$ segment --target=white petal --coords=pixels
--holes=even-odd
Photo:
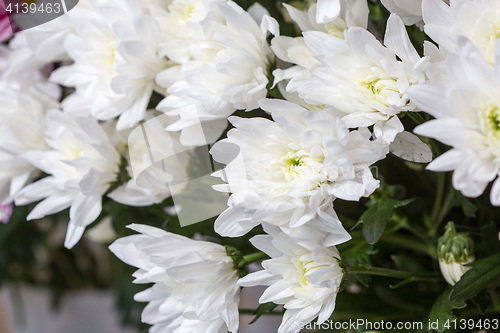
[[[229,208],[219,215],[215,222],[215,231],[220,235],[224,237],[240,237],[246,234],[252,229],[259,224],[259,221],[255,221],[250,218],[244,218],[244,208]]]
[[[250,287],[260,285],[268,285],[268,283],[276,279],[275,275],[265,270],[262,270],[257,272],[251,273],[242,278],[238,280],[238,285],[244,287]]]
[[[30,213],[27,218],[28,220],[39,219],[44,217],[61,211],[67,208],[71,205],[73,199],[72,196],[64,196],[62,195],[58,196],[50,196],[39,203],[35,207]]]
[[[83,194],[79,194],[74,200],[71,206],[70,211],[70,216],[71,222],[75,224],[75,226],[81,226],[85,227],[95,221],[101,212],[102,208],[102,196],[88,196]]]
[[[405,131],[398,134],[395,140],[391,143],[390,147],[390,151],[395,155],[405,160],[413,162],[422,163],[429,163],[432,159],[432,152],[429,146],[421,141],[417,136],[411,133]]]
[[[453,114],[453,110],[450,105],[447,99],[447,94],[445,88],[433,84],[425,83],[412,86],[408,88],[407,93],[410,99],[419,109],[428,113],[437,118],[448,116]]]
[[[384,39],[384,44],[401,58],[401,60],[410,64],[414,64],[419,61],[420,57],[414,47],[409,38],[407,33],[406,28],[401,19],[395,14],[391,14],[387,22],[387,27]]]
[[[322,24],[326,24],[334,19],[339,16],[341,9],[340,0],[318,0],[317,3],[316,22]]]
[[[67,230],[64,244],[65,248],[69,249],[73,248],[76,244],[81,238],[85,230],[85,226],[78,226],[70,222],[68,225],[68,229]]]

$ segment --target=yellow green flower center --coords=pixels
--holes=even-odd
[[[312,111],[320,111],[325,109],[326,108],[326,104],[321,105],[317,105],[307,104],[308,109]]]
[[[483,109],[480,116],[480,125],[482,130],[486,137],[488,144],[494,148],[500,148],[500,110],[499,106],[495,104],[491,104],[484,108]]]
[[[187,4],[186,8],[185,6],[184,16],[184,20],[187,21],[192,17],[195,11],[195,6],[191,4]]]
[[[387,107],[391,103],[387,100],[393,97],[401,98],[401,94],[398,89],[397,82],[394,78],[388,76],[386,77],[381,77],[373,74],[365,77],[359,80],[358,83],[361,89],[362,94],[365,96],[365,101],[368,105],[369,103],[374,102],[380,103],[383,107]],[[398,94],[395,97],[394,94]]]
[[[297,177],[300,173],[299,167],[304,164],[303,163],[302,161],[303,157],[299,156],[298,156],[297,152],[289,152],[281,159],[283,164],[282,169],[284,176],[287,181],[291,181]]]
[[[497,39],[500,38],[500,21],[496,21],[492,26],[492,33],[487,43],[485,51],[485,56],[486,60],[489,64],[493,66],[494,65],[495,53]]]
[[[328,267],[328,265],[318,263],[313,260],[311,254],[306,254],[299,257],[291,259],[299,272],[298,282],[300,283],[301,287],[306,287],[311,285],[308,278],[311,273],[318,268],[324,267]]]
[[[345,39],[345,31],[347,28],[347,27],[344,22],[344,24],[340,24],[333,25],[329,24],[325,24],[325,29],[327,33],[333,36],[338,38]],[[343,26],[344,25],[345,25],[345,27]]]

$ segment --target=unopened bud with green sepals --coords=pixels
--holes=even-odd
[[[465,266],[467,264],[475,260],[474,253],[474,243],[467,233],[457,233],[453,222],[449,222],[445,228],[445,234],[438,239],[438,249],[437,247],[440,268],[443,276],[450,285],[454,285],[469,268]]]

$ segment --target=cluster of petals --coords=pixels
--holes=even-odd
[[[295,101],[310,109],[320,109],[330,112],[343,119],[349,128],[356,128],[373,126],[375,136],[382,139],[388,144],[392,143],[397,135],[405,130],[398,116],[401,112],[414,111],[415,107],[408,98],[406,91],[409,86],[425,81],[428,64],[428,57],[421,58],[411,43],[401,18],[395,14],[391,15],[388,21],[383,45],[367,30],[368,10],[366,1],[338,1],[337,14],[327,22],[311,15],[311,11],[317,10],[313,4],[307,13],[287,6],[291,17],[296,21],[303,32],[303,37],[275,37],[272,42],[272,49],[280,59],[294,65],[286,69],[278,69],[274,71],[275,79],[287,99]]]
[[[266,228],[267,235],[254,236],[251,241],[254,246],[269,255],[271,258],[262,262],[263,270],[252,273],[239,280],[238,284],[242,286],[250,286],[263,285],[268,287],[259,299],[260,303],[272,302],[283,305],[285,309],[282,322],[277,333],[296,333],[317,317],[317,323],[321,324],[329,318],[335,307],[335,300],[345,273],[340,266],[340,255],[335,247],[325,247],[315,243],[304,245],[299,245],[278,229],[274,228]]]
[[[59,68],[51,74],[51,80],[68,87],[74,87],[77,91],[64,100],[63,105],[66,112],[90,115],[99,120],[109,120],[119,116],[117,129],[121,130],[133,127],[144,118],[151,95],[156,86],[155,76],[168,65],[168,61],[158,52],[161,40],[160,26],[152,16],[144,14],[144,10],[138,1],[123,1],[119,3],[99,0],[86,0],[67,14],[70,30],[63,39],[64,52],[74,63]]]
[[[159,74],[157,78],[158,84],[167,89],[168,96],[158,105],[158,110],[181,118],[167,129],[174,131],[182,130],[181,139],[184,144],[193,145],[201,145],[216,141],[227,126],[226,118],[238,109],[248,111],[258,108],[257,102],[266,96],[268,80],[268,69],[274,56],[266,40],[269,30],[276,34],[278,30],[276,21],[268,16],[259,6],[255,8],[253,17],[232,1],[216,0],[199,0],[195,1],[179,0],[173,2],[166,19],[181,21],[182,25],[174,32],[169,32],[173,39],[165,42],[165,52],[168,57],[178,63]],[[201,124],[205,137],[199,138],[196,132]],[[179,19],[179,12],[187,14]]]
[[[412,102],[435,118],[417,127],[414,133],[433,138],[453,148],[436,158],[427,168],[438,172],[453,171],[453,186],[465,196],[474,197],[481,195],[492,181],[490,200],[493,205],[500,205],[500,182],[497,177],[500,169],[498,147],[500,134],[498,127],[500,117],[499,106],[499,97],[500,79],[498,75],[498,47],[500,5],[497,1],[481,0],[477,1],[461,0],[446,2],[439,0],[422,0],[422,8],[425,32],[440,48],[434,52],[434,63],[428,71],[429,81],[412,87],[407,91]]]
[[[0,202],[12,202],[22,187],[38,174],[37,169],[22,155],[33,150],[42,150],[46,148],[44,137],[44,116],[48,108],[57,106],[57,101],[32,88],[27,88],[18,83],[8,83],[0,80],[0,102],[3,106],[0,110],[0,126],[3,134],[0,138]]]
[[[426,81],[427,58],[421,58],[410,42],[402,21],[397,15],[391,15],[388,21],[384,46],[367,30],[357,27],[350,28],[345,33],[345,40],[322,32],[312,31],[304,32],[304,40],[316,63],[311,69],[311,77],[300,83],[296,89],[300,98],[309,104],[318,107],[331,107],[335,113],[343,119],[349,128],[356,128],[373,126],[374,135],[388,143],[393,142],[397,134],[401,133],[404,129],[398,115],[403,112],[415,110],[415,106],[409,99],[406,93],[409,86]]]
[[[49,175],[25,187],[17,194],[15,199],[16,205],[24,205],[41,200],[29,214],[27,219],[38,219],[55,213],[70,207],[70,220],[66,236],[65,247],[72,248],[81,237],[86,227],[97,219],[102,209],[102,197],[108,189],[117,176],[120,157],[112,143],[109,136],[94,118],[86,117],[73,117],[57,109],[48,110],[44,118],[45,132],[44,138],[48,149],[30,151],[23,154],[23,158],[29,161],[33,166]]]
[[[484,192],[488,184],[494,180],[490,195],[491,203],[496,206],[500,205],[500,181],[497,177],[500,173],[500,90],[499,61],[498,51],[495,60],[495,68],[491,67],[489,61],[485,59],[482,52],[469,40],[463,37],[458,40],[457,53],[447,56],[445,62],[448,78],[444,81],[432,81],[412,87],[409,91],[410,98],[422,109],[436,118],[421,125],[414,130],[417,134],[433,138],[453,148],[438,157],[427,168],[431,170],[443,172],[453,171],[453,187],[469,197],[477,197]]]
[[[292,6],[285,4],[284,5],[290,16],[293,20],[303,32],[312,31],[318,31],[327,33],[338,38],[345,38],[345,31],[351,27],[358,27],[366,29],[368,24],[368,5],[366,0],[354,0],[356,1],[339,0],[336,9],[324,18],[325,15],[328,11],[319,4],[313,3],[307,11],[302,11]],[[287,69],[279,68],[273,71],[274,81],[278,86],[287,99],[292,100],[299,101],[297,97],[293,98],[297,91],[297,87],[306,79],[311,77],[311,69],[317,62],[306,45],[303,37],[276,36],[272,39],[271,46],[273,51],[279,59],[293,65]],[[307,107],[313,107],[303,103],[301,103]]]
[[[216,231],[223,236],[237,237],[245,234],[257,225],[263,222],[281,226],[291,232],[309,222],[325,235],[332,234],[325,241],[329,245],[338,244],[350,238],[342,227],[332,208],[332,203],[335,198],[357,201],[362,197],[371,194],[380,184],[372,175],[370,165],[385,157],[388,147],[382,142],[372,139],[369,130],[349,131],[342,120],[326,112],[308,110],[285,100],[261,100],[260,107],[272,114],[274,121],[263,118],[244,119],[235,117],[228,118],[235,128],[229,131],[227,138],[216,143],[210,152],[216,161],[227,164],[226,168],[214,174],[223,179],[227,184],[215,186],[217,190],[231,193],[229,208],[218,217],[215,224]]]
[[[457,53],[460,36],[466,37],[472,41],[489,64],[493,66],[496,46],[500,30],[500,24],[498,18],[500,15],[500,2],[493,0],[458,0],[446,2],[442,0],[422,0],[422,7],[425,33],[436,43],[437,43],[442,51],[448,53]]]
[[[150,333],[170,332],[175,333],[225,333],[229,332],[236,333],[239,325],[238,308],[240,289],[237,285],[238,278],[232,258],[227,255],[225,247],[214,243],[193,240],[152,227],[144,225],[131,225],[130,228],[140,233],[117,240],[109,248],[119,258],[128,264],[138,268],[134,275],[135,279],[134,283],[154,285],[144,291],[136,294],[135,300],[148,303],[142,314],[143,321],[152,325]]]
[[[25,153],[35,150],[43,150],[47,147],[44,138],[45,129],[44,118],[47,111],[52,108],[57,108],[60,91],[56,85],[50,83],[40,70],[26,70],[20,75],[13,76],[8,73],[12,59],[17,54],[8,48],[0,45],[0,126],[2,134],[0,138],[0,202],[11,203],[20,190],[38,174],[38,170],[24,157]]]

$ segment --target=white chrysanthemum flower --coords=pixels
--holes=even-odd
[[[301,11],[289,5],[284,4],[290,16],[298,25],[302,31],[321,31],[342,39],[345,37],[345,31],[351,27],[360,27],[366,29],[368,24],[368,6],[366,0],[357,0],[353,1],[343,0],[341,1],[324,1],[320,3],[311,5],[308,11]],[[304,41],[304,37],[298,37],[294,38],[286,36],[278,36],[272,39],[272,49],[278,58],[286,62],[295,65],[286,69],[278,69],[273,72],[275,79],[274,84],[286,81],[286,93],[297,93],[297,86],[304,80],[310,77],[311,70],[317,61],[313,58]],[[321,7],[326,6],[328,2],[335,3],[338,8],[332,13],[326,17],[321,18],[321,16],[329,11]],[[319,23],[325,20],[327,20],[327,23]]]
[[[86,227],[98,218],[102,208],[102,197],[112,183],[116,179],[120,157],[111,143],[109,137],[94,119],[82,117],[74,118],[58,110],[50,110],[45,117],[45,140],[48,146],[48,150],[27,152],[22,156],[38,169],[50,175],[27,186],[17,194],[15,199],[16,205],[23,205],[43,199],[28,215],[29,220],[41,218],[70,207],[70,219],[65,244],[67,248],[72,248],[81,237]]]
[[[208,3],[214,1],[227,1],[225,0],[172,0],[165,10],[157,9],[153,14],[158,21],[165,36],[161,43],[161,53],[170,59],[179,64],[185,63],[198,55],[203,57],[203,50],[210,46],[205,43],[196,43],[196,40],[202,41],[203,33],[200,29],[199,24],[207,15]],[[175,82],[169,77],[172,75],[171,70],[159,76],[159,80],[166,89],[170,86],[166,81]]]
[[[10,41],[9,46],[15,54],[8,68],[9,75],[16,78],[21,73],[31,70],[56,61],[69,60],[63,46],[64,41],[73,30],[67,15],[62,15],[55,19],[44,24],[16,33],[12,40]],[[79,1],[78,7],[83,6],[88,1]]]
[[[278,333],[296,333],[318,316],[318,324],[325,322],[330,316],[334,310],[336,297],[345,272],[340,266],[340,255],[335,247],[325,247],[314,243],[307,247],[296,244],[290,237],[276,230],[266,229],[271,235],[261,235],[253,237],[251,241],[254,246],[268,254],[272,258],[261,262],[264,270],[249,274],[238,281],[239,286],[251,286],[262,285],[269,286],[259,299],[260,303],[272,302],[284,305],[285,311]]]
[[[44,119],[45,113],[48,109],[58,107],[58,100],[61,92],[55,84],[47,83],[46,77],[37,69],[27,68],[13,76],[7,74],[17,53],[0,45],[0,130],[1,134],[0,139],[0,202],[11,202],[20,189],[28,183],[37,173],[35,167],[21,155],[32,150],[44,150],[47,146],[44,140]]]
[[[188,40],[179,37],[177,42],[185,47],[189,46],[189,60],[184,60],[186,52],[175,55],[183,60],[181,70],[183,80],[172,83],[169,77],[169,70],[158,76],[158,83],[168,88],[169,95],[159,104],[158,109],[172,115],[180,115],[180,120],[171,126],[169,130],[183,130],[182,140],[185,145],[204,145],[207,141],[215,142],[227,125],[227,117],[237,109],[250,110],[258,107],[257,102],[267,95],[267,78],[268,68],[273,55],[266,40],[268,29],[277,32],[277,22],[268,16],[263,16],[260,28],[252,16],[232,1],[203,1],[205,16],[200,21],[201,14],[193,7],[186,26]],[[192,128],[199,128],[201,122],[206,138],[192,137]],[[177,52],[170,49],[165,52]]]
[[[459,36],[464,36],[470,39],[480,51],[490,65],[493,65],[497,40],[500,35],[500,2],[495,0],[464,0],[450,1],[449,6],[441,0],[423,0],[422,4],[423,14],[425,25],[424,29],[428,36],[432,38],[442,49],[456,54]]]
[[[134,273],[135,283],[154,283],[152,287],[136,295],[136,301],[148,302],[141,319],[146,323],[153,325],[149,332],[154,333],[172,332],[179,333],[204,333],[209,332],[218,333],[237,332],[239,324],[238,311],[239,296],[238,277],[232,258],[228,256],[223,246],[205,241],[196,241],[152,227],[143,225],[131,225],[130,228],[142,234],[134,235],[117,240],[110,246],[110,250],[125,263],[140,268]]]
[[[44,150],[47,146],[44,139],[44,130],[45,132],[44,119],[45,113],[48,108],[57,106],[57,102],[46,96],[44,102],[44,96],[39,92],[34,89],[20,87],[22,85],[0,81],[0,127],[2,135],[0,137],[0,202],[11,202],[20,189],[25,186],[36,172],[36,170],[30,162],[23,158],[24,153],[34,150]]]
[[[77,34],[75,20],[79,20],[83,12],[92,11],[94,7],[101,6],[109,0],[80,0],[72,10],[67,14],[59,16],[53,20],[29,29],[18,32],[10,43],[18,44],[17,39],[25,40],[26,47],[21,50],[17,50],[15,62],[11,64],[9,70],[14,76],[17,71],[25,71],[27,67],[37,67],[54,62],[71,60],[65,48],[65,41],[69,35]],[[162,0],[132,0],[137,2],[141,5],[144,12],[148,14],[150,5],[160,6],[166,2]],[[72,12],[76,10],[76,15]]]
[[[349,128],[367,127],[374,125],[374,135],[388,143],[392,142],[398,133],[405,130],[397,114],[406,111],[413,111],[415,107],[408,98],[406,91],[410,85],[425,81],[426,58],[420,58],[410,41],[403,23],[400,18],[393,14],[388,20],[385,38],[385,48],[369,31],[359,28],[351,28],[347,30],[345,40],[320,32],[304,32],[305,41],[312,55],[318,63],[312,68],[311,78],[306,80],[298,87],[299,97],[313,105],[334,107],[343,114],[342,118]]]
[[[133,127],[144,118],[151,95],[156,86],[155,81],[156,75],[170,65],[168,60],[158,53],[162,38],[160,26],[152,16],[142,14],[143,10],[137,1],[125,1],[119,3],[92,1],[92,8],[75,8],[68,14],[75,31],[64,40],[65,49],[74,63],[57,69],[51,76],[52,80],[66,86],[76,88],[76,93],[62,103],[65,111],[82,114],[87,113],[100,120],[107,120],[120,116],[117,126],[119,130]]]
[[[263,109],[271,113],[275,122],[262,118],[245,119],[232,117],[228,120],[237,128],[230,130],[227,138],[215,144],[211,151],[215,160],[228,165],[225,169],[217,173],[227,184],[214,187],[218,190],[232,193],[229,203],[229,208],[218,217],[215,224],[216,231],[221,235],[234,237],[243,235],[262,222],[294,228],[299,227],[310,221],[319,224],[318,228],[335,236],[326,242],[337,244],[349,238],[332,209],[332,201],[336,198],[348,200],[357,200],[372,193],[380,183],[373,178],[369,166],[384,157],[387,151],[386,145],[380,142],[370,141],[370,134],[367,130],[350,132],[341,120],[325,112],[309,111],[297,105],[281,100],[263,100],[260,104]]]
[[[447,69],[451,79],[446,84],[431,82],[411,87],[408,93],[413,102],[423,110],[436,118],[421,125],[414,130],[417,134],[433,138],[454,148],[436,158],[427,168],[434,171],[453,171],[453,187],[469,197],[476,197],[482,194],[489,183],[495,179],[491,192],[491,203],[496,206],[500,205],[500,178],[496,177],[500,174],[500,79],[498,67],[500,63],[495,62],[495,68],[491,68],[482,55],[472,42],[462,37],[459,41],[458,55],[449,55],[446,60]],[[496,60],[500,59],[498,54]]]

